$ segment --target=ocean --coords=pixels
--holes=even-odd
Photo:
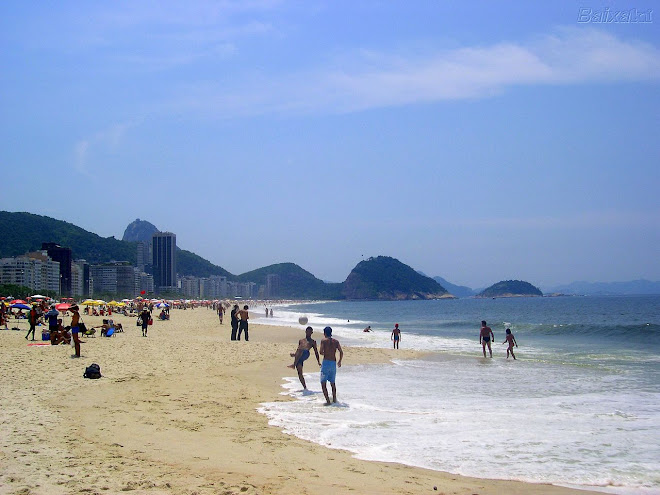
[[[660,296],[626,296],[440,300],[424,301],[327,302],[276,307],[271,324],[298,326],[298,317],[307,316],[319,339],[324,326],[330,325],[343,346],[389,347],[392,328],[398,322],[402,332],[401,348],[430,352],[419,360],[397,360],[392,364],[342,367],[337,374],[338,405],[324,408],[317,366],[307,366],[306,378],[310,392],[304,394],[296,377],[286,378],[282,392],[297,400],[263,404],[260,411],[287,433],[332,448],[348,450],[360,459],[399,463],[479,478],[507,479],[592,489],[617,494],[660,494]],[[479,339],[480,320],[487,320],[495,335],[492,359],[483,357]],[[518,360],[506,359],[505,329],[510,327],[519,345],[515,350]],[[369,324],[373,333],[362,331]]]

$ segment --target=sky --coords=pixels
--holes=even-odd
[[[627,2],[592,0],[540,2],[484,1],[205,1],[29,2],[8,0],[0,3],[0,123],[1,211],[25,211],[64,220],[102,236],[120,238],[128,224],[138,217],[177,235],[177,244],[237,274],[275,263],[294,262],[325,281],[343,281],[358,262],[371,256],[390,255],[430,276],[441,276],[453,283],[482,288],[504,279],[521,279],[543,287],[575,281],[660,280],[660,12],[651,1]]]

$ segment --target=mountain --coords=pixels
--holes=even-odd
[[[615,282],[607,283],[599,282],[593,283],[581,281],[573,282],[569,284],[553,287],[546,290],[547,292],[582,295],[635,295],[660,294],[660,281],[655,282],[642,279],[625,282]]]
[[[341,298],[341,284],[324,282],[294,263],[280,263],[261,268],[242,274],[237,277],[238,281],[243,282],[254,282],[262,285],[266,285],[266,277],[270,274],[279,275],[279,280],[278,297],[290,299],[337,299]]]
[[[447,290],[436,281],[417,272],[409,266],[394,258],[382,256],[359,262],[342,284],[342,295],[348,299],[391,300],[424,299],[435,299],[443,297],[451,297]]]
[[[470,297],[475,295],[475,291],[467,286],[461,286],[453,284],[441,277],[437,276],[432,278],[449,291],[453,295],[459,298]]]
[[[123,241],[136,242],[142,241],[145,242],[150,242],[153,234],[159,232],[159,229],[148,221],[140,220],[139,218],[127,225],[122,238]]]
[[[72,249],[73,259],[84,259],[93,264],[111,261],[127,261],[134,265],[137,260],[137,243],[124,240],[118,240],[113,237],[104,238],[64,221],[29,213],[16,213],[0,211],[0,230],[3,234],[0,246],[0,257],[13,257],[41,249],[42,242],[53,242]],[[207,277],[211,275],[227,276],[231,280],[236,278],[231,273],[191,252],[177,248],[177,266],[180,274]],[[152,232],[146,237],[149,230],[157,228],[148,222],[139,219],[128,226],[123,236],[140,240],[150,240]]]
[[[225,276],[229,280],[236,280],[236,276],[232,274],[223,268],[214,264],[198,255],[192,252],[182,249],[177,246],[177,256],[176,261],[178,273],[182,275],[188,275],[202,278],[212,276],[210,275]]]
[[[517,280],[509,280],[505,281],[501,281],[489,287],[476,296],[482,298],[495,297],[510,297],[533,296],[542,296],[543,294],[539,289],[528,282]]]
[[[0,211],[0,232],[2,232],[2,241],[0,245],[0,257],[12,257],[19,256],[32,251],[40,250],[43,242],[54,242],[64,247],[71,247],[73,259],[84,259],[91,263],[107,262],[112,260],[125,261],[135,264],[137,256],[136,244],[118,240],[113,237],[103,238],[70,223],[47,217],[24,212],[12,212]]]

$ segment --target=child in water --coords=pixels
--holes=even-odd
[[[518,346],[514,336],[509,328],[507,328],[506,331],[506,336],[505,341],[501,344],[504,344],[508,342],[507,355],[507,360],[509,357],[509,352],[515,361],[516,358],[513,351],[514,343],[517,348]]]

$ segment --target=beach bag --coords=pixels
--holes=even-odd
[[[138,317],[136,322],[136,326],[142,326],[142,321],[141,317]]]
[[[97,379],[102,377],[100,370],[100,366],[98,364],[94,363],[87,367],[83,375],[84,378]]]
[[[148,325],[153,325],[153,320],[151,317],[148,322]]]
[[[79,321],[78,326],[79,332],[83,334],[84,334],[88,331],[87,330],[85,323],[81,321]]]

